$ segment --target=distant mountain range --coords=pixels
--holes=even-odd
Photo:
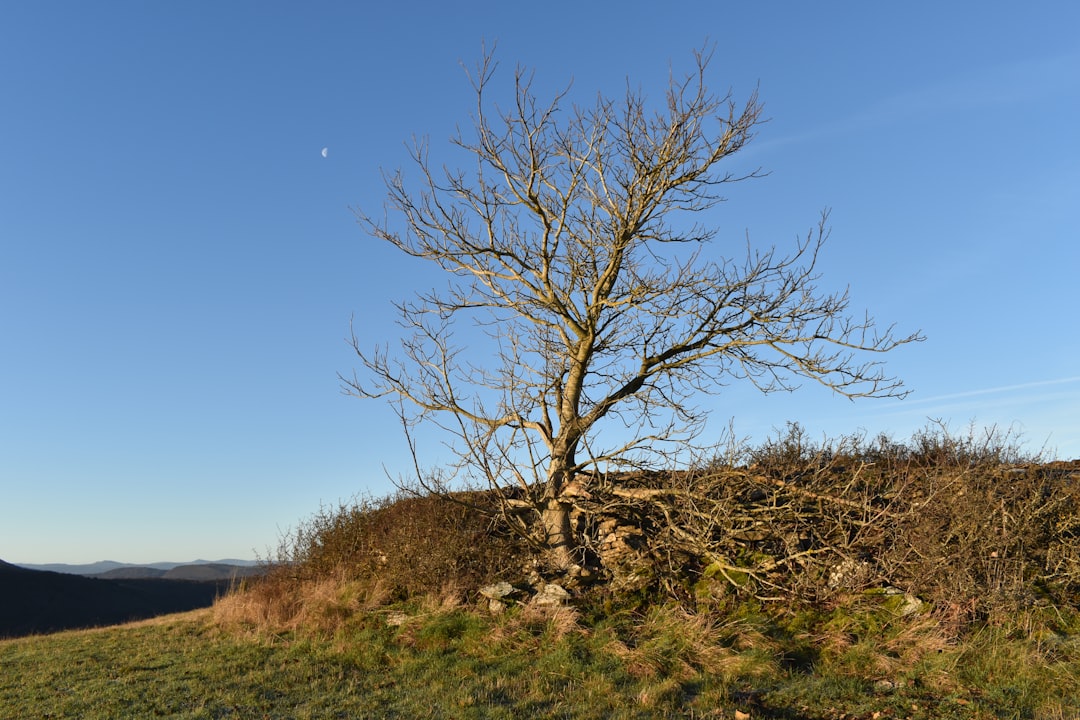
[[[98,578],[115,579],[154,578],[169,580],[206,581],[231,580],[263,574],[263,568],[254,566],[241,566],[222,561],[217,563],[185,564],[166,569],[150,566],[138,566],[122,567],[89,576]]]
[[[163,574],[181,567],[196,567],[205,566],[239,568],[255,568],[260,564],[255,561],[228,559],[209,561],[200,559],[188,562],[161,562],[145,564],[135,564],[110,561],[103,561],[87,564],[63,564],[59,563],[41,564],[15,563],[18,567],[34,570],[88,576],[133,577],[159,577]],[[202,577],[200,578],[176,578],[179,579],[217,579],[219,578]],[[160,571],[159,575],[148,571]],[[224,577],[233,577],[231,573]],[[238,575],[243,576],[251,572]]]
[[[59,567],[99,570],[105,565],[105,571],[92,574],[64,573],[11,564],[0,560],[0,637],[12,637],[67,629],[109,625],[210,606],[216,598],[226,593],[239,577],[258,574],[263,570],[252,563],[238,565],[231,561],[215,563],[164,563],[168,568],[107,563],[79,566],[63,565]]]

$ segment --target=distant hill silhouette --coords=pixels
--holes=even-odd
[[[225,565],[248,568],[258,566],[257,562],[253,561],[234,559],[226,559],[213,561],[199,560],[187,562],[161,562],[140,564],[124,563],[113,561],[102,561],[85,564],[67,564],[59,563],[41,564],[19,563],[20,567],[36,570],[91,576],[101,576],[116,570],[132,570],[137,573],[146,568],[165,571],[188,565]],[[134,574],[125,577],[147,576]]]
[[[25,568],[10,564],[0,559],[0,577],[5,577],[7,572],[8,573],[27,572]]]
[[[222,563],[200,563],[202,564],[181,565],[166,571],[162,578],[172,580],[219,581],[232,580],[260,575],[264,572],[264,567],[240,567],[235,565]]]
[[[22,568],[0,560],[0,637],[14,637],[71,629],[109,625],[210,606],[215,598],[228,590],[231,580],[219,577],[202,580],[154,578],[95,578]]]
[[[82,576],[103,579],[159,579],[163,577],[167,571],[163,569],[145,566],[138,566],[134,567],[121,567],[109,570],[105,572],[93,574],[86,574],[78,573]]]
[[[224,581],[259,575],[264,571],[261,567],[251,567],[220,563],[203,563],[201,564],[180,565],[167,569],[150,566],[125,566],[90,576],[107,579],[155,579],[205,581]]]

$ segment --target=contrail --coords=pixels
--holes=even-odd
[[[947,400],[1015,391],[1048,386],[1080,382],[1080,376],[1069,377],[1050,380],[1039,381],[960,392],[913,400],[906,403],[907,405],[932,403]]]

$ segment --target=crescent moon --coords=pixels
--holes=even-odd
[[[321,155],[325,158],[328,157],[328,148],[324,147],[321,151]]]

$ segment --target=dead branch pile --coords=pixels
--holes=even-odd
[[[1080,464],[1020,464],[892,447],[865,454],[815,452],[812,457],[784,457],[766,453],[740,468],[718,465],[681,472],[616,474],[590,478],[588,495],[577,499],[574,518],[587,541],[581,562],[597,564],[616,587],[636,588],[657,584],[695,603],[728,593],[742,593],[773,601],[823,600],[836,593],[892,587],[942,606],[966,607],[981,615],[1041,602],[1075,598],[1080,586]]]

